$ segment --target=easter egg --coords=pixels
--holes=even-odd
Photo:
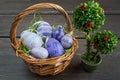
[[[64,35],[61,39],[61,43],[64,48],[70,48],[71,47],[73,43],[72,36],[69,34]]]
[[[43,23],[40,23],[37,29],[39,35],[43,36],[44,37],[51,37],[52,33],[52,28],[50,24],[46,22],[41,22]]]
[[[49,57],[55,57],[63,55],[64,51],[64,49],[58,40],[57,40],[53,38],[50,38],[46,41],[46,45],[45,46],[48,51],[49,55]]]
[[[52,34],[53,38],[54,38],[60,41],[63,36],[64,36],[64,32],[61,25],[58,25],[56,29],[52,31],[54,32]]]
[[[34,47],[36,48],[32,48],[31,52],[30,50],[32,56],[36,58],[40,58],[43,59],[48,57],[48,52],[45,48],[41,47]]]
[[[21,33],[21,39],[24,39],[30,35],[31,35],[35,36],[36,34],[32,32],[31,33],[29,29],[24,31]]]
[[[22,43],[22,44],[28,48],[28,49],[32,49],[34,47],[41,47],[43,44],[42,38],[36,34],[32,32],[24,32],[21,37]]]

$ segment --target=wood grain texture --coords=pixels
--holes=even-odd
[[[61,6],[67,11],[71,13],[72,13],[73,10],[75,6],[81,3],[81,2],[85,2],[87,0],[1,0],[0,3],[0,14],[4,14],[2,15],[6,14],[7,15],[19,13],[20,11],[34,4],[40,3],[43,2],[48,2],[55,3]],[[119,2],[120,4],[120,0],[104,0],[106,1],[99,0],[95,0],[100,3],[100,4],[105,10],[107,14],[111,14],[109,13],[116,14],[120,14],[120,9],[119,9],[120,7]],[[53,13],[50,11],[48,12],[48,10],[43,10],[42,13]]]
[[[120,24],[119,20],[120,22],[120,15],[113,15],[115,16],[111,15],[106,15],[106,18],[105,25],[101,27],[101,29],[99,31],[106,29],[108,29],[112,31],[114,33],[120,38],[120,33],[119,28],[120,30],[119,26]],[[1,19],[0,30],[0,34],[1,38],[3,36],[9,36],[9,33],[11,25],[15,16],[9,16],[3,15],[5,16],[0,16],[0,17],[2,20]],[[64,20],[63,16],[59,15],[42,15],[44,20],[48,22],[52,25],[64,25],[65,24],[65,20]],[[32,19],[33,19],[33,16],[31,15],[27,17],[21,22],[19,27],[18,28],[17,33],[18,31],[17,35],[19,36],[22,31],[26,29],[27,29],[27,27]],[[75,36],[81,37],[85,37],[84,36],[80,31],[74,29],[74,28],[73,26]],[[69,16],[72,18],[72,15]]]
[[[72,80],[118,80],[120,79],[119,75],[120,71],[119,69],[120,65],[120,60],[119,62],[120,56],[120,49],[119,51],[120,46],[120,42],[119,40],[118,47],[114,50],[113,54],[109,55],[104,55],[103,57],[103,61],[102,63],[95,72],[91,73],[89,73],[85,72],[81,66],[80,62],[81,62],[79,55],[83,52],[85,48],[84,45],[86,44],[84,38],[82,41],[80,38],[79,43],[79,48],[76,53],[76,54],[73,59],[71,63],[66,69],[65,71],[55,76],[39,76],[30,72],[21,59],[15,56],[14,51],[10,48],[10,44],[9,39],[1,39],[0,37],[0,43],[0,48],[2,52],[0,52],[0,80],[69,80],[67,79]]]
[[[8,36],[9,34],[10,28],[12,23],[15,16],[0,16],[0,18],[5,18],[1,20],[0,29],[0,36]],[[66,23],[64,17],[61,15],[42,15],[42,16],[45,22],[46,21],[48,22],[52,25],[56,25],[54,26],[61,25],[65,25]],[[17,35],[19,36],[22,31],[28,28],[29,24],[33,18],[33,15],[29,15],[31,16],[26,17],[20,24],[17,31],[18,32]],[[80,31],[74,31],[76,36],[78,34],[80,34],[78,35],[82,37],[82,34],[78,33],[78,32]]]

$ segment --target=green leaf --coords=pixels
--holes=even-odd
[[[94,40],[93,38],[94,42],[94,43],[99,42],[99,47],[96,49],[98,50],[102,53],[100,54],[106,54],[111,52],[112,50],[113,52],[113,48],[114,50],[117,44],[118,40],[116,36],[117,35],[115,35],[109,30],[105,30],[100,32],[99,32],[94,35]],[[105,40],[105,36],[107,35],[108,37],[108,41]]]
[[[43,17],[40,15],[39,18],[40,21],[44,21]]]

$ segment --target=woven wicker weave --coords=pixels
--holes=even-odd
[[[21,45],[21,41],[20,39],[16,39],[16,31],[19,24],[23,18],[31,13],[32,13],[38,10],[38,9],[45,8],[52,8],[58,11],[63,15],[66,20],[67,24],[67,28],[66,32],[71,34],[72,32],[72,27],[70,19],[68,15],[65,10],[61,7],[55,4],[51,3],[38,3],[40,4],[36,4],[32,6],[31,6],[24,10],[16,16],[13,23],[12,22],[12,26],[10,32],[10,36],[11,44],[16,53],[16,55],[20,57],[25,63],[31,71],[31,72],[36,73],[40,75],[55,75],[63,71],[69,64],[77,48],[78,44],[77,40],[76,40],[73,35],[73,45],[69,51],[63,55],[58,57],[51,58],[45,59],[36,59],[29,56],[24,53],[20,52],[17,52],[17,50],[19,50]]]

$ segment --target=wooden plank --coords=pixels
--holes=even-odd
[[[9,32],[11,27],[11,25],[13,21],[14,16],[0,16],[0,18],[5,18],[1,20],[1,24],[0,27],[1,25],[0,30],[1,30],[0,33],[1,38],[3,36],[4,37],[5,36],[9,36]],[[57,25],[55,26],[60,25],[65,25],[66,23],[64,17],[61,15],[42,15],[43,19],[48,22],[52,25]],[[34,17],[30,15],[30,16],[27,17],[23,20],[18,28],[18,31],[17,29],[18,34],[16,35],[20,35],[20,33],[24,30],[28,28],[26,27],[30,25],[29,24],[33,18]],[[80,31],[75,31],[75,35],[76,34]],[[82,36],[80,33],[79,36]]]
[[[25,66],[23,62],[20,58],[16,57],[13,51],[10,47],[10,44],[9,39],[0,38],[0,50],[1,48],[0,55],[0,80],[119,80],[120,78],[119,74],[120,72],[119,68],[120,66],[120,49],[120,40],[117,47],[113,53],[114,54],[108,55],[103,56],[103,61],[102,63],[95,72],[91,73],[89,73],[85,72],[81,66],[80,62],[81,62],[79,54],[80,55],[82,52],[84,48],[85,50],[84,44],[85,46],[85,40],[83,39],[78,40],[79,42],[79,46],[80,46],[75,55],[70,65],[61,73],[55,76],[39,76],[30,72],[26,66]]]
[[[103,26],[102,27],[100,30],[109,29],[114,33],[117,34],[117,35],[120,39],[120,33],[119,29],[120,21],[119,23],[120,19],[120,15],[107,15],[106,18],[105,25]],[[13,21],[14,15],[9,16],[5,15],[4,16],[0,16],[1,21],[0,28],[0,37],[9,36],[9,33],[11,25]],[[64,20],[63,16],[59,15],[42,15],[44,20],[47,21],[52,25],[64,25],[65,24],[65,20]],[[26,29],[26,25],[27,27],[28,25],[33,18],[33,16],[31,15],[27,17],[21,22],[19,27],[17,31],[18,32],[17,35],[20,35],[21,32]],[[74,32],[76,36],[80,37],[84,37],[84,35],[79,31],[74,29]],[[72,17],[72,15],[69,16]]]
[[[20,1],[16,0],[1,0],[0,3],[0,14],[9,14],[7,15],[12,14],[14,14],[18,13],[24,9],[34,4],[40,3],[43,2],[48,2],[55,3],[61,6],[67,11],[71,13],[72,10],[73,12],[74,7],[81,3],[81,2],[85,2],[87,0],[59,0],[61,1],[57,0],[18,0]],[[99,2],[101,6],[105,9],[106,13],[108,14],[110,13],[115,14],[119,13],[120,15],[120,8],[119,10],[120,4],[119,6],[120,0],[104,0],[106,1],[97,0],[97,2]],[[41,13],[48,13],[48,10],[40,10],[44,12]],[[51,12],[50,10],[49,13]]]

